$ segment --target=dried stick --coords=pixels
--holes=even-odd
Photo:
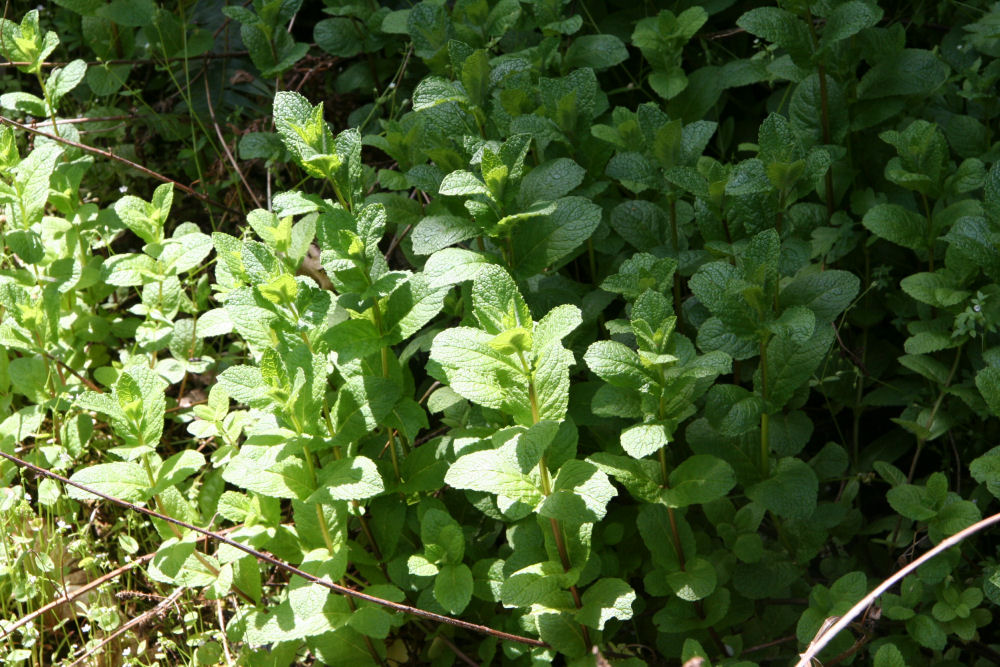
[[[146,623],[153,617],[165,613],[166,609],[175,602],[185,590],[184,588],[178,588],[169,596],[165,598],[153,608],[130,620],[102,639],[102,641],[87,651],[68,666],[75,667],[88,657],[94,654],[116,638],[132,628]]]
[[[22,617],[5,630],[0,627],[0,640],[5,638],[21,627],[32,621],[39,616],[61,605],[66,604],[122,574],[132,568],[150,560],[155,556],[155,552],[147,554],[92,581],[70,593],[66,593],[61,597]]]
[[[36,129],[28,125],[15,121],[4,116],[0,116],[0,123],[33,134],[47,138],[58,143],[70,146],[113,160],[120,162],[140,172],[166,183],[171,183],[177,188],[206,203],[236,215],[241,215],[241,212],[231,208],[184,184],[132,161],[107,151],[83,144]]]
[[[228,545],[309,582],[329,589],[339,594],[369,602],[399,612],[436,622],[452,625],[466,630],[536,647],[549,647],[543,641],[506,632],[376,597],[317,577],[274,557],[226,537],[220,534],[106,494],[1,451],[0,456],[19,466],[86,492],[132,511],[140,513],[192,531]]]
[[[818,653],[883,593],[927,561],[972,535],[991,525],[1000,522],[1000,513],[996,513],[947,538],[927,552],[892,575],[862,599],[834,624],[825,630],[821,628],[804,653],[800,654],[800,659],[795,667],[810,667],[813,659]]]
[[[222,145],[225,154],[230,163],[233,167],[254,203],[258,209],[264,208],[248,182],[229,148],[227,143],[218,124],[211,99],[211,95],[208,82],[208,77],[203,78],[205,90],[206,101],[214,129]]]

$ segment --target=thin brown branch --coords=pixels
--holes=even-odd
[[[67,593],[19,619],[5,629],[0,628],[0,640],[5,638],[21,627],[29,623],[43,614],[61,605],[68,603],[135,567],[152,559],[155,553],[149,553],[126,564],[82,586],[71,593]]]
[[[217,121],[211,98],[207,75],[204,82],[206,101],[213,127],[223,148],[225,155],[236,172],[258,210],[264,208],[255,193],[246,179],[235,158],[230,150]]]
[[[194,60],[207,60],[246,56],[250,54],[247,50],[222,53],[209,53],[193,56],[184,56],[168,58],[121,59],[86,61],[87,66],[118,65],[151,65]],[[0,67],[15,67],[32,65],[35,63],[17,61],[0,62]],[[46,61],[41,64],[42,67],[62,67],[67,65],[68,61]]]
[[[208,204],[237,215],[241,215],[241,212],[231,208],[184,184],[132,161],[107,151],[83,144],[36,129],[28,125],[15,121],[4,116],[0,116],[0,122],[14,128],[47,138],[53,141],[70,146],[113,160],[120,162],[140,172],[166,183],[172,183],[175,187]]]
[[[883,593],[929,560],[974,534],[996,523],[1000,523],[1000,513],[996,513],[945,539],[920,557],[914,560],[889,577],[856,604],[833,625],[823,632],[823,628],[812,641],[805,652],[801,654],[796,667],[809,667],[812,663],[813,658],[860,614],[866,609]]]
[[[150,621],[153,617],[161,615],[165,613],[168,607],[177,601],[186,589],[182,588],[178,588],[169,596],[163,600],[153,608],[134,618],[125,623],[110,634],[102,639],[99,643],[89,649],[82,655],[69,665],[69,667],[75,667],[81,664],[85,659],[101,650],[105,646],[116,638],[132,628],[142,625]]]
[[[448,616],[443,615],[387,600],[321,579],[274,557],[215,532],[103,493],[4,452],[0,451],[0,456],[23,468],[81,490],[119,506],[192,531],[228,545],[300,578],[343,595],[368,602],[396,611],[439,623],[447,624],[477,633],[496,637],[502,640],[515,642],[531,646],[548,647],[544,641],[509,633]]]

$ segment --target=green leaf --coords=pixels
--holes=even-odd
[[[686,459],[669,474],[669,486],[665,491],[666,504],[671,507],[684,507],[696,504],[705,504],[726,496],[736,483],[734,471],[728,463],[711,455],[697,454]]]
[[[795,305],[808,307],[815,315],[818,322],[825,323],[833,322],[851,303],[859,291],[860,281],[856,276],[846,271],[836,270],[827,270],[822,272],[800,274],[782,289],[779,298],[779,306],[783,309]]]
[[[205,456],[194,449],[185,449],[170,457],[160,465],[156,472],[156,484],[150,492],[150,496],[159,494],[168,487],[176,486],[188,477],[202,469],[205,465]]]
[[[628,52],[623,42],[615,35],[602,34],[579,36],[572,41],[564,56],[564,66],[575,68],[589,67],[597,70],[609,68],[622,62],[628,58]]]
[[[678,598],[690,602],[694,602],[705,598],[712,594],[717,588],[717,574],[715,568],[709,560],[699,557],[685,563],[685,569],[671,572],[666,575],[666,583]]]
[[[521,472],[516,463],[501,455],[499,451],[490,449],[476,452],[459,457],[451,466],[445,476],[445,482],[454,488],[488,492],[521,502],[534,508],[543,498],[541,491],[535,478]]]
[[[668,444],[671,434],[667,425],[656,423],[650,424],[640,424],[632,426],[622,431],[620,438],[621,444],[626,453],[636,459],[640,459],[657,452]],[[598,341],[602,342],[612,342],[610,341]]]
[[[989,409],[994,415],[1000,416],[1000,368],[990,366],[980,370],[976,375],[975,380],[976,386],[986,402]]]
[[[482,268],[474,280],[472,294],[474,311],[480,324],[487,332],[496,335],[511,329],[520,327],[530,331],[534,327],[530,310],[521,295],[516,283],[506,271],[494,264]]]
[[[389,296],[386,304],[383,325],[390,343],[407,339],[433,319],[442,309],[449,287],[445,286],[434,286],[425,275],[420,273],[409,276],[407,280],[397,285]]]
[[[364,49],[364,43],[351,19],[345,18],[328,18],[316,23],[314,29],[314,40],[319,47],[331,55],[342,58],[351,58],[359,54]]]
[[[494,336],[480,330],[467,327],[455,327],[442,332],[434,338],[431,348],[431,360],[441,368],[444,381],[456,392],[464,398],[489,408],[498,409],[513,414],[527,413],[530,421],[530,409],[528,405],[528,381],[517,362],[496,350],[491,344]]]
[[[602,578],[590,585],[581,597],[582,606],[576,613],[577,620],[582,624],[602,631],[607,621],[616,618],[620,620],[627,620],[632,618],[633,614],[632,606],[636,598],[635,592],[624,580],[616,578]]]
[[[641,390],[654,382],[654,377],[641,362],[636,352],[623,344],[615,341],[605,340],[592,343],[585,354],[584,359],[590,369],[596,374],[611,385],[628,389]]]
[[[832,344],[835,334],[832,326],[819,326],[808,340],[797,342],[789,336],[782,334],[773,336],[767,346],[767,366],[766,370],[768,392],[766,396],[768,403],[776,409],[785,405],[799,387],[803,385],[815,372]],[[754,378],[755,391],[762,392],[759,369]]]
[[[459,84],[437,76],[428,76],[419,83],[413,93],[413,105],[414,111],[419,111],[431,109],[442,104],[451,103],[467,104],[469,99]]]
[[[305,502],[333,504],[337,501],[352,500],[365,500],[381,494],[384,490],[384,484],[375,462],[365,456],[356,456],[332,461],[319,470],[317,482],[319,488]]]
[[[423,255],[430,255],[440,250],[482,234],[483,230],[479,224],[469,218],[450,215],[431,215],[422,218],[413,229],[411,236],[414,254]]]
[[[795,62],[801,66],[807,65],[812,49],[808,28],[800,18],[786,10],[775,7],[761,7],[746,12],[736,22],[739,27],[756,36],[778,45],[787,50]]]
[[[575,524],[597,522],[605,517],[607,503],[618,493],[605,474],[593,464],[585,461],[570,460],[562,465],[553,483],[552,493],[546,497],[538,509],[539,514],[546,517]]]
[[[881,645],[875,654],[873,663],[874,667],[906,667],[907,664],[904,657],[898,648],[893,644],[888,642]]]
[[[540,164],[525,175],[521,183],[518,193],[518,203],[522,206],[527,206],[538,201],[552,201],[565,196],[583,182],[586,171],[570,158],[557,158]]]
[[[460,196],[483,195],[492,200],[493,196],[490,190],[480,179],[470,172],[459,170],[450,173],[444,177],[439,188],[439,194],[450,196]]]
[[[246,365],[231,366],[218,375],[217,380],[218,385],[233,399],[250,407],[260,407],[272,404],[273,400],[269,394],[270,388],[265,381],[260,368]]]
[[[518,226],[512,236],[513,249],[510,264],[513,270],[520,275],[529,276],[560,264],[587,241],[601,223],[601,208],[584,197],[571,196],[556,200],[553,212],[531,223]]]
[[[471,570],[464,563],[455,565],[443,565],[436,576],[434,584],[434,597],[449,614],[460,614],[468,605],[471,600],[474,582]]]
[[[852,36],[865,29],[876,25],[883,15],[883,10],[878,7],[874,7],[859,0],[852,0],[836,6],[826,19],[826,23],[822,31],[821,43],[824,48]]]
[[[927,96],[946,81],[950,68],[930,51],[918,49],[905,49],[880,60],[864,75],[858,85],[857,94],[860,99],[877,99],[892,96]]]
[[[429,509],[423,513],[420,522],[420,536],[425,548],[425,553],[433,556],[435,561],[457,564],[462,562],[465,550],[465,538],[461,525],[446,512],[436,509]]]
[[[291,454],[286,447],[276,444],[255,444],[255,442],[270,440],[285,441],[286,437],[258,436],[255,438],[249,438],[241,447],[238,454],[227,464],[223,471],[222,479],[237,486],[271,497],[305,500],[315,491],[311,476],[303,460]]]
[[[568,406],[570,387],[569,369],[575,362],[574,353],[558,344],[548,344],[535,352],[533,379],[536,396],[537,419],[560,421],[564,419]],[[534,414],[530,420],[535,421]]]
[[[145,471],[139,464],[128,462],[116,462],[95,465],[76,472],[70,477],[71,481],[79,483],[105,494],[128,502],[137,503],[149,499],[152,495],[153,488]],[[96,497],[73,486],[67,486],[67,495],[76,500],[92,500]]]
[[[68,63],[65,67],[53,69],[45,84],[46,91],[54,104],[71,91],[82,81],[86,73],[87,66],[84,60],[77,59]]]
[[[940,308],[947,308],[963,302],[968,298],[970,292],[956,288],[955,280],[940,272],[922,272],[908,275],[900,281],[901,288],[914,299],[923,303]]]
[[[813,513],[817,505],[818,481],[814,472],[810,466],[800,459],[789,457],[780,459],[770,477],[748,488],[746,493],[749,498],[767,509],[784,518],[800,520],[807,520]]]

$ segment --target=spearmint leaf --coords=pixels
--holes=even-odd
[[[516,228],[512,238],[513,249],[510,267],[520,275],[533,275],[548,267],[557,265],[588,240],[601,223],[601,207],[582,197],[572,196],[555,200],[556,208],[552,213],[540,219]]]
[[[62,68],[55,68],[46,81],[45,88],[54,105],[66,94],[74,89],[83,79],[86,73],[87,66],[85,61],[78,59],[72,61]]]
[[[985,400],[990,411],[995,415],[1000,416],[1000,368],[990,366],[983,369],[976,374],[975,381],[978,390]]]
[[[430,255],[440,250],[469,239],[481,235],[483,231],[480,225],[468,218],[451,215],[431,215],[421,219],[413,229],[411,239],[414,253],[421,255]]]
[[[552,309],[535,324],[532,334],[534,349],[541,349],[548,345],[558,343],[578,327],[582,322],[582,313],[578,307],[570,304],[563,304]]]
[[[809,339],[800,343],[783,334],[773,336],[767,347],[767,379],[768,393],[766,398],[771,405],[779,408],[785,405],[799,387],[809,379],[819,366],[833,341],[835,334],[832,326],[822,326],[817,328]],[[759,369],[755,374],[754,383],[755,391],[762,392]]]
[[[736,483],[735,475],[731,466],[723,460],[710,455],[697,454],[688,458],[673,470],[669,476],[669,488],[665,490],[666,503],[672,507],[684,507],[697,504],[705,504],[726,496]]]
[[[543,516],[576,524],[597,522],[605,517],[607,503],[618,493],[608,479],[607,475],[591,462],[572,459],[563,464],[554,480],[552,493],[544,499],[537,512]]]
[[[92,466],[76,472],[70,477],[71,481],[82,484],[107,495],[129,502],[136,503],[144,501],[151,497],[153,489],[148,476],[140,464],[128,462],[115,462]],[[94,500],[95,496],[69,485],[67,491],[69,496],[76,500]]]
[[[640,390],[654,382],[655,378],[646,370],[635,351],[621,343],[614,341],[595,341],[588,349],[584,356],[584,360],[592,371],[611,385],[628,389]]]
[[[522,180],[518,194],[518,203],[522,206],[527,206],[538,201],[550,201],[558,199],[566,195],[582,183],[586,171],[570,158],[557,158],[543,163],[531,170]]]
[[[670,435],[667,425],[661,424],[639,424],[623,430],[620,437],[622,447],[626,453],[636,459],[640,459],[657,452],[668,444]]]
[[[726,384],[716,384],[708,392],[706,398],[705,417],[709,423],[723,435],[730,436],[739,436],[758,427],[764,406],[761,396],[742,387]]]
[[[863,76],[857,87],[857,94],[860,99],[877,99],[892,96],[919,96],[928,95],[946,81],[950,68],[930,51],[918,49],[905,49],[880,60]]]
[[[460,563],[463,559],[465,548],[465,538],[461,525],[446,512],[438,509],[430,509],[425,512],[421,518],[420,525],[421,540],[429,554],[433,551],[434,559],[452,563]]]
[[[903,655],[895,645],[888,642],[880,646],[874,657],[874,667],[906,667],[907,663]]]
[[[487,332],[496,335],[510,329],[519,327],[531,330],[533,326],[532,314],[519,291],[516,283],[504,269],[494,265],[482,267],[474,281],[472,292],[474,312],[481,325]]]
[[[970,292],[957,288],[956,279],[939,272],[921,272],[909,275],[900,281],[901,288],[909,295],[916,300],[940,308],[947,308],[963,302],[968,298]]]
[[[541,491],[535,479],[521,472],[515,464],[504,459],[497,450],[481,450],[458,458],[451,466],[445,476],[445,482],[454,488],[466,489],[491,493],[524,503],[530,507],[535,507],[543,498]]]
[[[756,36],[778,45],[787,50],[795,62],[805,66],[812,50],[809,32],[803,21],[794,14],[786,10],[775,7],[761,7],[745,13],[736,22],[739,27]]]
[[[226,466],[223,471],[223,479],[239,487],[271,497],[305,500],[315,491],[310,474],[303,460],[289,453],[281,444],[255,444],[252,438],[241,446],[239,452]],[[282,436],[267,436],[271,441],[280,442],[287,440]]]
[[[573,353],[559,345],[551,344],[544,347],[537,353],[533,376],[536,392],[538,419],[563,420],[565,417],[568,406],[570,386],[569,369],[575,362]]]
[[[772,476],[748,488],[747,495],[750,499],[767,509],[784,518],[799,520],[807,520],[816,508],[818,489],[818,481],[814,472],[810,466],[800,459],[789,457],[779,460]]]
[[[262,407],[272,404],[273,400],[269,394],[270,387],[265,381],[260,368],[246,365],[227,367],[217,378],[217,383],[232,399],[251,407]]]
[[[444,177],[439,188],[439,194],[443,195],[454,196],[484,195],[492,199],[493,195],[489,189],[480,179],[470,172],[461,170],[457,170],[450,173]]]
[[[633,617],[632,606],[636,598],[635,592],[624,580],[616,578],[602,578],[590,585],[581,597],[582,606],[576,613],[577,620],[582,624],[603,631],[605,623],[613,618],[625,621]]]
[[[482,268],[491,264],[490,260],[482,254],[460,248],[446,248],[433,254],[426,262],[422,272],[430,281],[432,286],[450,286],[468,280],[475,280]]]
[[[150,496],[159,494],[168,487],[175,486],[204,467],[206,458],[200,452],[190,449],[185,449],[172,456],[161,464],[156,473],[156,484],[150,492]]]
[[[543,599],[546,594],[565,588],[576,583],[577,575],[572,572],[566,572],[560,563],[553,561],[544,561],[527,566],[514,572],[504,580],[501,589],[501,601],[505,606],[514,607],[528,607]]]
[[[779,305],[782,309],[792,306],[805,306],[812,310],[818,322],[826,323],[831,322],[849,306],[859,291],[860,281],[856,276],[846,271],[836,270],[828,270],[817,273],[801,274],[783,288],[779,298]]]
[[[419,83],[413,93],[413,111],[420,111],[432,108],[442,104],[451,103],[465,104],[469,102],[467,95],[458,83],[436,76],[428,76]]]
[[[711,562],[704,558],[699,557],[685,563],[685,569],[671,572],[666,575],[666,583],[678,598],[690,602],[694,602],[709,596],[717,589],[717,573]]]
[[[521,472],[528,473],[536,467],[555,438],[560,426],[559,422],[551,420],[543,420],[531,425],[528,429],[516,436],[517,440],[516,447],[517,461]]]
[[[474,583],[471,570],[464,564],[450,565],[443,565],[436,576],[433,589],[435,598],[449,614],[460,614],[468,605],[471,600]]]
[[[269,306],[271,305],[252,288],[248,287],[242,287],[231,292],[226,299],[224,307],[232,322],[235,329],[239,334],[251,347],[259,352],[275,346],[276,338],[273,327],[279,317]]]
[[[464,398],[489,408],[523,412],[528,402],[528,383],[522,369],[509,357],[499,352],[490,344],[493,339],[491,334],[467,327],[455,327],[444,331],[437,335],[432,344],[430,356],[432,361],[440,366],[443,372],[442,379],[456,392]]]
[[[933,501],[929,498],[925,489],[911,484],[903,484],[889,490],[886,497],[891,507],[899,514],[909,519],[917,521],[926,521],[933,518],[937,513]]]
[[[985,485],[988,491],[996,497],[1000,499],[1000,447],[995,447],[983,455],[973,460],[970,464],[970,472],[973,478],[978,482]]]
[[[122,433],[127,445],[140,444],[156,448],[162,436],[165,411],[165,390],[168,384],[151,369],[144,365],[135,365],[125,369],[114,388],[114,392],[130,423],[138,427],[138,433],[133,427],[128,434]],[[129,415],[123,403],[136,406],[139,411],[135,416]]]
[[[598,35],[584,35],[573,40],[564,57],[564,66],[575,68],[589,67],[597,70],[609,68],[622,62],[628,58],[628,52],[623,42],[617,36],[606,34]]]
[[[628,490],[634,497],[647,503],[657,503],[661,502],[662,489],[658,462],[651,460],[638,460],[605,452],[599,452],[587,458],[604,472],[612,476]]]
[[[385,307],[384,328],[392,342],[405,340],[418,331],[441,311],[445,298],[450,288],[446,286],[433,286],[428,278],[422,273],[411,275],[406,281],[398,285],[389,296]]]
[[[376,496],[384,491],[383,481],[374,462],[368,458],[361,455],[332,461],[319,472],[317,482],[319,488],[305,501],[311,503],[321,503],[332,504],[337,501],[356,500],[365,500]]]
[[[826,19],[826,23],[822,31],[821,44],[825,47],[850,37],[865,29],[876,25],[883,15],[883,9],[872,6],[858,0],[853,0],[836,6]]]
[[[663,209],[652,202],[644,200],[630,200],[617,205],[611,212],[609,224],[623,239],[638,250],[647,250],[664,244],[667,226],[667,216]]]

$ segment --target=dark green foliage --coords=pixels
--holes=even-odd
[[[851,0],[782,0],[776,5],[466,0],[418,3],[260,0],[242,4],[57,0],[58,10],[0,20],[3,89],[0,137],[0,447],[105,493],[199,525],[230,529],[229,537],[370,595],[546,642],[542,648],[412,619],[293,578],[287,585],[245,553],[130,515],[88,532],[90,493],[31,478],[0,462],[0,589],[5,619],[15,620],[61,592],[70,554],[153,555],[128,586],[159,595],[190,588],[188,615],[171,620],[184,642],[146,636],[142,664],[214,664],[224,648],[239,664],[559,664],[614,665],[679,664],[700,656],[720,665],[789,664],[820,630],[906,561],[995,511],[1000,493],[1000,169],[996,147],[999,9],[981,2],[929,5]],[[1000,594],[995,538],[983,534],[943,554],[884,595],[862,626],[833,640],[820,659],[879,665],[986,664],[1000,649],[993,616]],[[55,664],[92,637],[64,625],[61,640],[28,625],[0,647],[2,660]],[[106,634],[137,608],[87,601],[79,613]],[[144,164],[153,175],[78,147],[79,142]],[[33,137],[9,121],[30,122],[47,135]]]

